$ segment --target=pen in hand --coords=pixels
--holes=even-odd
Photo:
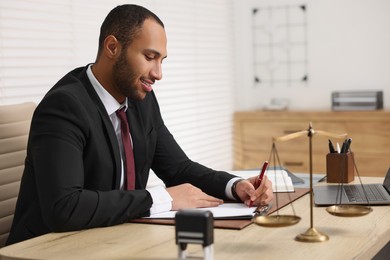
[[[260,173],[258,177],[255,181],[254,188],[257,189],[260,185],[262,181],[266,170],[268,166],[268,161],[265,161],[263,165]],[[253,203],[252,199],[249,204],[249,207],[252,207]]]

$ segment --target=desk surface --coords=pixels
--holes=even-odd
[[[371,259],[390,239],[390,206],[375,206],[372,213],[363,217],[345,218],[332,216],[326,212],[324,208],[314,207],[314,227],[330,237],[329,241],[318,243],[310,243],[298,242],[294,240],[295,236],[306,231],[310,226],[310,217],[309,196],[307,195],[293,203],[294,209],[302,219],[299,223],[293,226],[280,228],[265,228],[252,224],[240,231],[219,229],[214,229],[214,259],[257,259],[264,253],[267,259]],[[175,242],[174,226],[129,223],[112,227],[91,229],[82,231],[61,233],[52,233],[0,249],[0,259],[123,259],[177,259],[178,251]],[[203,251],[200,245],[189,245],[187,252],[191,257],[203,257]],[[383,178],[374,178],[363,178],[363,183],[374,182],[382,183]],[[292,214],[292,208],[289,206],[279,211],[279,214]]]

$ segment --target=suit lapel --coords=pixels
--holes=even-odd
[[[119,189],[120,185],[121,175],[121,161],[120,159],[121,157],[119,148],[119,144],[114,130],[112,123],[105,109],[105,107],[103,111],[101,108],[98,109],[100,115],[106,131],[106,135],[108,138],[111,145],[111,152],[115,161],[115,181],[114,179],[115,187],[113,188]]]
[[[86,71],[87,66],[81,75],[81,79],[89,95],[95,104],[98,111],[104,127],[106,137],[107,137],[110,143],[112,157],[114,158],[115,164],[115,173],[114,177],[115,189],[119,189],[120,185],[121,173],[121,166],[120,153],[118,141],[112,123],[102,102],[93,87],[87,76]]]

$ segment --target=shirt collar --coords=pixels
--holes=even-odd
[[[111,115],[120,108],[125,107],[125,111],[127,110],[128,106],[128,101],[127,97],[125,101],[121,104],[104,88],[96,78],[93,73],[91,68],[93,64],[89,64],[87,70],[87,75],[92,85],[97,93],[103,104],[109,116],[110,115]]]

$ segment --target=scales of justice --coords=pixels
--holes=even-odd
[[[347,134],[336,134],[324,131],[314,130],[310,122],[309,129],[278,137],[273,137],[272,147],[269,160],[274,165],[276,170],[276,166],[282,167],[276,147],[276,142],[283,142],[295,139],[304,136],[309,136],[309,165],[310,169],[309,173],[310,177],[310,186],[309,190],[310,200],[310,227],[305,232],[300,234],[295,237],[295,240],[301,242],[324,242],[329,240],[329,236],[319,231],[314,227],[313,220],[313,167],[312,144],[312,139],[314,135],[319,135],[338,139],[347,137]],[[290,226],[298,223],[302,219],[298,216],[296,216],[289,192],[288,194],[289,200],[293,211],[293,215],[279,215],[278,198],[278,192],[276,192],[275,197],[277,210],[276,215],[262,216],[255,216],[253,220],[257,225],[265,227],[281,227]],[[326,211],[330,214],[341,217],[354,217],[366,215],[372,211],[371,206],[351,205],[341,205],[341,190],[344,183],[338,183],[338,194],[340,194],[336,200],[335,205],[327,207]],[[362,184],[355,161],[353,161],[354,166],[361,185]]]

